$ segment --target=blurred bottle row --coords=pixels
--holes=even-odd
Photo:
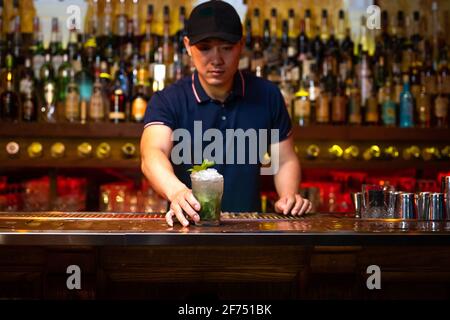
[[[426,161],[435,160],[450,160],[450,146],[439,147],[433,146],[420,147],[416,145],[412,145],[402,148],[391,145],[383,147],[379,145],[372,145],[368,147],[359,147],[356,145],[351,145],[346,147],[336,144],[334,144],[328,147],[322,147],[322,150],[317,144],[312,144],[303,148],[298,145],[295,146],[295,150],[299,157],[311,160],[318,159],[335,160],[339,159],[350,160],[363,160],[367,161],[372,160],[391,160],[395,159],[414,160],[422,160]]]
[[[411,127],[447,127],[450,90],[449,48],[446,38],[443,14],[434,0],[428,12],[414,12],[411,17],[400,10],[394,18],[383,10],[380,29],[369,29],[363,16],[358,39],[351,36],[348,13],[342,10],[333,12],[323,9],[320,16],[314,16],[311,8],[301,12],[289,8],[287,19],[280,19],[281,14],[275,6],[268,17],[263,17],[258,7],[248,13],[244,23],[245,42],[239,68],[279,84],[291,117],[296,124],[301,126],[317,123]],[[40,17],[35,17],[33,39],[30,44],[25,43],[20,32],[20,12],[11,18],[9,31],[0,30],[0,113],[2,121],[85,122],[109,121],[116,123],[127,121],[143,122],[148,101],[153,93],[194,71],[183,43],[185,32],[186,10],[182,5],[178,9],[179,26],[175,33],[170,33],[172,7],[164,6],[161,12],[155,12],[152,4],[147,6],[145,22],[140,18],[138,1],[127,7],[125,0],[120,0],[114,10],[111,1],[105,0],[103,13],[99,12],[98,1],[92,1],[92,13],[83,34],[73,20],[68,43],[62,43],[59,18],[53,18],[50,44],[44,45]],[[162,35],[155,33],[155,15],[162,16]],[[0,5],[0,26],[4,24]]]
[[[30,143],[24,143],[20,144],[15,141],[10,141],[6,143],[5,150],[9,158],[14,159],[19,158],[23,153],[22,148],[25,151],[29,158],[33,159],[38,158],[43,158],[47,153],[50,157],[55,159],[68,157],[68,154],[76,154],[76,157],[81,158],[88,158],[107,159],[112,157],[113,147],[110,143],[104,142],[97,143],[83,142],[73,147],[75,150],[70,149],[64,142],[54,142],[46,149],[43,143],[35,141]],[[121,158],[128,159],[136,158],[138,153],[136,145],[130,142],[127,142],[119,146]]]
[[[57,176],[54,187],[52,181],[48,176],[40,178],[27,180],[19,183],[8,183],[7,177],[0,177],[0,211],[24,211],[28,212],[37,211],[48,211],[50,210],[68,212],[86,211],[87,207],[86,201],[87,193],[87,178],[78,178],[61,176]],[[100,186],[99,191],[99,205],[98,210],[101,212],[139,212],[149,213],[153,212],[164,213],[167,211],[167,201],[156,194],[143,178],[141,187],[138,189],[132,181],[108,183]]]

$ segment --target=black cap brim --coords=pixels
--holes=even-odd
[[[205,33],[198,35],[191,36],[189,37],[189,41],[190,45],[194,45],[203,40],[209,39],[211,38],[215,38],[227,41],[232,43],[236,43],[240,41],[242,37],[239,35],[221,32],[211,32],[209,33]]]

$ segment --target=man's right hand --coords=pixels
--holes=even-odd
[[[179,191],[172,196],[170,200],[171,201],[170,208],[166,215],[166,221],[169,226],[173,227],[173,216],[175,216],[181,224],[185,227],[189,225],[189,222],[185,215],[186,214],[189,216],[196,222],[200,221],[200,217],[197,212],[200,208],[200,204],[194,196],[191,189],[186,188]]]

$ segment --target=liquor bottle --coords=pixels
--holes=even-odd
[[[150,4],[147,7],[147,16],[145,24],[145,33],[144,38],[141,44],[141,55],[143,55],[148,64],[149,63],[153,62],[154,54],[154,41],[152,32],[153,14],[153,6],[154,5]]]
[[[106,143],[107,142],[103,142],[99,144],[96,149],[96,154],[97,158],[101,159],[105,159],[110,157],[111,155],[111,148],[110,144]]]
[[[157,51],[155,53],[155,61],[153,75],[152,91],[154,92],[159,91],[164,89],[166,81],[166,65],[164,64],[162,59],[163,55],[163,51],[162,47],[159,47]]]
[[[434,71],[433,64],[431,58],[427,52],[427,56],[425,60],[425,66],[423,76],[426,88],[427,93],[432,97],[434,97],[437,93],[437,76],[435,70]]]
[[[308,146],[306,150],[306,155],[307,159],[313,160],[318,158],[320,154],[320,150],[319,146],[315,145],[316,144],[312,144]]]
[[[320,87],[321,91],[316,108],[316,118],[315,120],[317,124],[328,124],[330,121],[330,113],[331,93],[323,81],[321,81]]]
[[[1,118],[5,121],[11,121],[15,122],[19,120],[19,101],[18,97],[14,91],[13,78],[13,74],[11,70],[8,70],[6,76],[6,88],[0,96],[0,102]]]
[[[377,145],[373,145],[371,146],[363,152],[363,159],[367,161],[372,160],[380,159],[381,157],[381,150],[379,146]]]
[[[60,142],[55,142],[50,148],[50,154],[52,158],[60,158],[64,157],[66,148],[64,144]]]
[[[342,157],[344,152],[342,148],[338,145],[334,144],[328,150],[328,155],[332,160],[336,160]]]
[[[358,158],[359,156],[360,151],[358,147],[354,145],[351,145],[345,149],[343,155],[343,159],[348,160],[354,160]]]
[[[132,9],[132,17],[134,34],[135,38],[139,38],[141,34],[140,26],[139,9],[139,0],[133,0]]]
[[[413,14],[412,32],[411,39],[412,44],[413,48],[414,51],[420,54],[421,53],[425,50],[423,37],[421,35],[421,24],[420,26],[421,21],[420,12],[418,11],[414,11]]]
[[[4,57],[6,49],[6,41],[5,37],[6,33],[4,29],[4,11],[5,13],[3,0],[0,0],[0,68],[2,68],[4,63]],[[1,90],[0,88],[0,92],[1,94]]]
[[[125,143],[121,148],[122,154],[125,158],[130,159],[136,156],[137,151],[136,146],[132,143]]]
[[[57,103],[60,104],[65,102],[66,98],[67,88],[70,81],[70,71],[72,70],[72,66],[69,61],[69,57],[68,53],[64,53],[63,58],[63,62],[58,70],[57,79]]]
[[[52,18],[52,27],[51,38],[49,46],[49,50],[52,58],[53,69],[58,70],[63,60],[62,48],[61,37],[59,26],[59,22],[58,18]]]
[[[105,93],[101,82],[100,73],[97,73],[95,77],[93,88],[93,92],[90,100],[89,107],[89,120],[95,122],[100,122],[105,120],[106,106],[105,100],[106,100],[104,93]]]
[[[129,62],[131,59],[133,54],[134,46],[134,24],[132,19],[127,20],[127,30],[125,39],[122,48],[123,55],[122,58],[124,61]]]
[[[383,97],[381,115],[382,113],[382,122],[384,126],[389,127],[395,127],[397,122],[397,116],[396,105],[393,99],[392,98],[392,83],[390,79],[390,77],[386,82]]]
[[[304,79],[307,81],[309,98],[311,105],[311,123],[315,123],[315,117],[317,106],[321,92],[320,85],[319,85],[317,69],[318,69],[316,64],[312,64],[314,65],[310,65],[310,76]]]
[[[431,101],[429,96],[427,92],[427,88],[423,80],[421,88],[420,93],[416,101],[417,123],[419,127],[426,128],[430,128],[431,122]]]
[[[413,61],[409,70],[410,81],[411,85],[410,89],[412,94],[415,101],[417,101],[421,91],[421,83],[422,85],[421,77],[421,73],[420,71],[421,67],[420,63],[421,64],[418,60],[414,60],[416,61]]]
[[[441,83],[442,89],[443,94],[448,95],[450,95],[450,70],[448,66],[447,55],[444,51],[441,57],[441,60],[439,70],[439,79]]]
[[[87,114],[88,104],[91,98],[93,89],[93,79],[90,71],[88,68],[88,63],[83,63],[81,71],[77,72],[75,76],[76,81],[78,85],[80,96],[80,122],[84,124],[87,120]]]
[[[292,86],[291,83],[286,80],[285,70],[283,68],[281,71],[281,81],[279,87],[281,93],[283,97],[290,119],[293,119],[293,111],[294,91]]]
[[[25,60],[25,68],[21,76],[19,86],[19,91],[21,103],[21,117],[22,121],[27,122],[32,122],[37,120],[37,103],[36,99],[35,90],[34,73],[31,64],[31,59],[27,57]]]
[[[298,38],[298,45],[299,61],[303,64],[306,60],[310,59],[309,54],[310,48],[309,39],[306,33],[306,31],[305,20],[301,20],[300,25],[300,32]]]
[[[118,14],[116,17],[116,34],[118,41],[119,47],[120,49],[124,45],[127,31],[127,27],[128,19],[127,14],[125,8],[125,0],[119,0],[118,9]],[[123,57],[123,52],[121,49],[121,53],[120,56]]]
[[[28,146],[27,150],[28,156],[31,158],[38,158],[42,157],[43,153],[43,146],[41,143],[37,142],[33,142]]]
[[[84,142],[77,146],[77,152],[78,156],[83,158],[87,158],[91,157],[92,153],[92,146],[91,144],[87,142]]]
[[[370,60],[368,52],[363,50],[362,54],[362,58],[359,70],[359,74],[361,93],[361,100],[362,114],[364,115],[367,111],[368,105],[368,101],[371,96],[373,92],[373,80],[371,71]]]
[[[404,149],[402,153],[402,156],[404,160],[415,160],[420,159],[421,155],[421,151],[419,147],[415,145],[413,145],[406,148]]]
[[[75,78],[75,72],[71,69],[69,69],[69,82],[67,86],[65,97],[65,119],[70,122],[76,122],[80,121],[80,96],[79,87],[77,82]]]
[[[338,85],[332,100],[331,122],[336,125],[342,125],[346,124],[347,114],[347,97],[345,91],[346,90],[345,86],[345,82],[340,78],[338,80]]]
[[[163,11],[163,63],[168,67],[166,68],[170,68],[170,66],[173,62],[173,46],[171,46],[170,35],[170,10],[169,6],[164,6]]]
[[[42,32],[39,17],[35,17],[33,21],[33,34],[34,38],[33,43],[33,50],[32,54],[33,58],[32,65],[33,65],[34,75],[36,79],[39,79],[40,72],[41,68],[45,61],[45,52]]]
[[[328,15],[328,11],[325,9],[324,9],[322,11],[320,29],[320,37],[323,43],[325,43],[328,41],[329,37]]]
[[[339,10],[338,16],[337,29],[336,35],[337,41],[338,41],[341,48],[346,36],[346,31],[345,14],[343,10]]]
[[[70,63],[71,62],[78,56],[79,52],[79,39],[77,27],[75,19],[73,19],[71,25],[69,33],[69,38],[67,46],[67,50]]]
[[[252,27],[253,41],[256,42],[260,42],[261,44],[262,36],[262,32],[261,23],[260,12],[259,8],[254,8],[253,10],[252,23]]]
[[[311,43],[311,53],[314,58],[316,61],[317,65],[322,65],[324,53],[325,51],[324,45],[321,39],[320,31],[320,27],[316,27],[315,30],[315,36]]]
[[[136,93],[134,97],[132,102],[131,113],[131,117],[132,121],[137,122],[143,122],[147,105],[147,99],[145,93],[146,88],[143,84],[139,84],[137,88]]]
[[[291,81],[295,83],[299,82],[300,76],[300,71],[298,65],[298,49],[297,38],[295,32],[296,29],[295,24],[295,13],[293,9],[289,9],[288,14],[288,43],[287,56],[291,70]]]
[[[367,104],[365,112],[365,124],[368,125],[378,125],[379,121],[379,117],[378,102],[377,96],[375,90],[372,89],[371,93],[367,100]]]
[[[362,121],[361,108],[361,96],[359,88],[356,82],[353,78],[353,76],[349,76],[346,81],[346,88],[347,96],[349,99],[349,104],[348,111],[349,115],[348,118],[349,124],[354,125],[360,125]]]
[[[56,109],[56,87],[54,71],[52,63],[50,54],[46,52],[45,58],[45,62],[40,71],[40,81],[42,84],[42,98],[40,103],[39,114],[39,119],[44,122],[56,122],[57,118]]]
[[[109,120],[115,123],[124,122],[126,118],[126,96],[123,89],[121,82],[118,76],[116,76],[114,88],[111,97],[109,115]]]
[[[350,28],[347,28],[346,30],[346,34],[345,38],[342,43],[340,47],[341,49],[341,56],[342,54],[345,58],[351,60],[349,61],[353,61],[354,52],[355,50],[355,46],[353,41],[351,37],[351,32]]]
[[[99,0],[92,0],[92,7],[91,5],[92,10],[91,14],[91,18],[90,22],[88,26],[88,31],[89,29],[92,36],[97,37],[99,34],[100,29],[99,16],[99,11],[98,4]]]
[[[440,78],[438,84],[438,95],[435,100],[434,105],[433,111],[435,120],[435,126],[439,128],[444,128],[448,127],[448,122],[449,102],[448,95],[445,94],[444,90],[444,86],[442,80],[442,78]]]
[[[263,34],[262,42],[263,52],[263,56],[264,68],[263,73],[268,80],[275,82],[279,82],[278,69],[278,51],[276,47],[276,40],[272,43],[273,38],[270,33],[270,23],[269,19],[264,19]]]
[[[112,16],[113,10],[111,2],[111,0],[105,0],[104,8],[103,13],[102,29],[101,31],[103,35],[103,37],[107,37],[108,35],[112,35],[113,24],[112,22],[113,18]]]
[[[12,40],[13,38],[13,44],[12,51],[15,57],[16,64],[18,65],[22,65],[23,63],[24,52],[25,47],[23,47],[22,43],[21,18],[19,11],[19,8],[18,1],[16,0],[14,2],[14,11],[17,13],[12,15],[15,18],[11,18],[13,35]]]
[[[294,122],[300,126],[306,126],[310,124],[311,116],[311,106],[309,98],[309,94],[306,88],[306,84],[304,80],[301,80],[299,84],[299,88],[295,95],[294,103],[293,108],[294,118]]]
[[[404,83],[403,90],[400,96],[399,122],[400,128],[408,128],[414,126],[414,102],[413,97],[410,91],[409,79],[406,75],[404,78]]]
[[[251,19],[247,18],[245,22],[245,45],[239,61],[239,70],[245,71],[249,71],[251,66],[250,63],[251,62],[252,50],[253,39],[252,32],[252,24]]]

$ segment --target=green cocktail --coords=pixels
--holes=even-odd
[[[205,226],[216,226],[220,224],[221,204],[223,192],[224,181],[223,176],[218,173],[215,169],[202,170],[191,174],[192,189],[194,197],[199,201],[201,208],[199,212],[200,220],[196,225]]]

